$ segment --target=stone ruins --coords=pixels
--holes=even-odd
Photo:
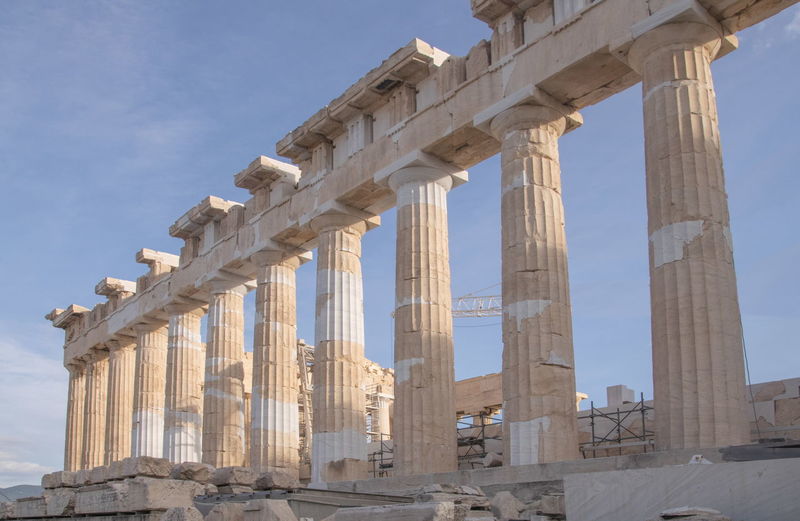
[[[69,373],[64,471],[44,477],[45,495],[2,506],[0,519],[123,515],[131,519],[253,520],[316,519],[354,520],[571,519],[798,519],[800,510],[787,487],[800,470],[796,444],[751,444],[751,406],[746,393],[740,317],[711,62],[737,49],[736,33],[794,4],[798,0],[471,0],[473,14],[492,28],[491,41],[479,41],[466,56],[453,56],[422,41],[413,39],[276,144],[277,153],[289,162],[259,156],[233,178],[235,185],[251,193],[244,204],[209,196],[176,220],[168,233],[185,241],[179,256],[143,248],[135,257],[148,271],[135,282],[106,277],[94,289],[107,300],[90,309],[74,304],[46,315],[54,326],[65,330],[64,363]],[[565,232],[558,152],[559,137],[582,126],[581,110],[641,81],[646,159],[655,416],[647,416],[657,452],[592,459],[580,451]],[[503,363],[490,400],[476,408],[489,388],[459,392],[454,378],[447,193],[468,180],[467,168],[499,152],[501,160]],[[393,373],[365,360],[361,237],[380,224],[380,213],[397,206],[396,296]],[[456,427],[457,402],[460,414],[503,413],[495,450],[483,468],[458,472],[461,443]],[[317,250],[315,346],[297,343],[295,272]],[[370,479],[368,447],[391,433],[391,477]],[[785,398],[789,426],[800,416],[796,381],[759,402],[774,404]],[[244,296],[255,290],[255,329],[252,358],[244,353]],[[688,494],[678,483],[697,483],[702,496]],[[769,487],[769,506],[752,495]],[[653,491],[681,489],[672,499]],[[200,333],[203,314],[207,323],[204,344]],[[626,389],[613,389],[621,405]]]

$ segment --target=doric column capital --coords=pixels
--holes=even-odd
[[[119,336],[121,337],[116,337],[107,341],[106,344],[110,353],[114,353],[118,351],[131,350],[135,349],[136,343],[135,338],[129,337],[123,337]]]
[[[567,119],[561,112],[547,106],[526,104],[512,107],[498,114],[491,120],[490,131],[495,138],[502,142],[506,134],[511,131],[538,128],[544,126],[550,127],[558,136],[563,134],[567,126]]]
[[[391,189],[396,192],[404,185],[411,183],[434,183],[438,184],[448,191],[453,187],[453,179],[450,171],[444,169],[431,166],[410,166],[398,170],[390,175],[388,179],[388,183]]]
[[[675,0],[650,16],[634,24],[627,35],[610,45],[611,52],[637,72],[643,75],[643,67],[648,58],[662,51],[673,51],[677,48],[688,48],[705,47],[711,61],[736,49],[739,42],[734,35],[728,34],[715,18],[696,0]]]
[[[649,58],[663,51],[671,51],[676,47],[685,48],[704,47],[708,53],[709,60],[713,60],[721,50],[723,41],[723,36],[719,29],[703,23],[695,22],[681,22],[662,25],[643,34],[634,40],[627,53],[627,63],[636,71],[641,74],[645,63]]]
[[[263,250],[250,255],[250,261],[260,268],[282,264],[293,269],[297,269],[301,265],[313,259],[312,252],[308,251],[265,250]]]
[[[235,293],[243,296],[247,294],[248,290],[247,284],[245,284],[239,281],[235,281],[227,279],[211,279],[208,283],[209,292],[213,295],[228,293]]]
[[[164,309],[169,316],[188,314],[194,314],[201,317],[207,312],[208,303],[207,302],[193,298],[185,297],[178,297],[178,299],[166,305]]]
[[[84,373],[86,369],[86,361],[82,359],[75,358],[66,363],[65,366],[68,371],[71,375],[78,375]]]
[[[109,351],[105,349],[105,346],[99,346],[91,349],[84,355],[87,365],[91,365],[97,362],[99,362],[107,359],[109,355]]]
[[[164,327],[167,323],[160,320],[146,320],[148,321],[139,322],[133,326],[133,330],[138,334],[140,334],[155,331]]]
[[[354,215],[343,213],[327,213],[313,218],[310,222],[310,226],[315,232],[319,234],[330,231],[341,230],[346,230],[351,233],[361,236],[372,227],[369,222]]]

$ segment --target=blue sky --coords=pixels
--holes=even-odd
[[[244,202],[248,193],[233,186],[232,176],[260,153],[275,157],[274,143],[414,36],[453,54],[464,55],[475,42],[490,35],[488,26],[470,17],[468,0],[300,2],[93,1],[69,2],[19,0],[4,2],[0,30],[0,178],[3,189],[0,286],[4,291],[0,330],[0,486],[37,482],[41,473],[61,467],[67,371],[61,366],[63,335],[41,317],[50,309],[76,303],[89,307],[99,301],[92,288],[105,275],[135,280],[146,268],[134,262],[134,252],[143,247],[177,253],[181,244],[166,233],[170,223],[208,194]],[[797,152],[800,109],[800,7],[796,6],[740,35],[741,48],[714,65],[740,294],[752,378],[754,382],[799,376],[797,328],[800,324],[800,303]],[[573,307],[578,389],[604,405],[606,386],[622,383],[651,396],[647,242],[640,91],[638,86],[583,111],[585,126],[560,140]],[[450,193],[450,241],[454,296],[499,283],[499,163],[494,157],[470,170],[470,182]],[[391,318],[394,277],[394,211],[383,215],[383,225],[364,237],[367,356],[391,367]],[[455,324],[457,378],[463,378],[500,370],[500,319],[458,319]],[[299,335],[313,342],[314,262],[298,270]]]

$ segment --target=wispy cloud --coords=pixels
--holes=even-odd
[[[786,33],[788,34],[790,38],[796,38],[800,37],[800,8],[796,8],[795,11],[794,16],[790,22],[785,28]]]
[[[0,324],[0,396],[3,402],[0,408],[0,487],[22,484],[38,484],[42,474],[60,467],[61,463],[67,373],[58,358],[60,354],[59,344],[41,345],[50,335],[32,328],[24,343],[8,335],[4,324]],[[41,355],[51,350],[54,356]]]

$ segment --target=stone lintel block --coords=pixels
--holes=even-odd
[[[247,168],[241,171],[234,176],[234,184],[238,187],[246,189],[252,194],[260,189],[269,187],[276,182],[289,184],[295,186],[299,181],[301,173],[300,169],[293,165],[261,155],[249,164]]]
[[[200,483],[209,483],[215,470],[214,467],[208,464],[196,462],[185,462],[174,465],[169,477],[172,479],[186,480],[193,481]]]
[[[98,295],[102,295],[108,297],[119,294],[131,293],[135,293],[136,289],[136,282],[109,277],[105,277],[95,285],[95,293]]]
[[[75,472],[75,487],[82,487],[90,484],[90,475],[91,469],[82,469]]]
[[[53,489],[67,487],[74,487],[79,486],[76,481],[76,476],[75,472],[63,471],[58,471],[43,475],[41,482],[42,489]]]
[[[217,493],[219,494],[234,495],[247,494],[251,494],[255,491],[251,486],[241,485],[218,485],[217,488]]]
[[[139,263],[145,264],[152,267],[155,264],[161,264],[173,267],[178,267],[179,263],[179,256],[177,255],[145,248],[143,248],[136,253],[136,262]]]
[[[63,516],[72,515],[74,511],[75,500],[77,489],[73,488],[57,488],[55,489],[48,489],[43,492],[43,496],[45,500],[47,516]]]
[[[159,478],[168,478],[171,474],[173,465],[169,460],[161,458],[156,458],[148,456],[142,456],[140,457],[132,457],[126,458],[118,462],[114,462],[110,467],[108,479],[113,479],[117,480],[137,476],[145,476]]]
[[[170,508],[165,512],[161,518],[161,521],[203,521],[203,514],[193,506],[189,506],[187,507],[176,507]]]
[[[169,234],[174,237],[187,239],[201,234],[204,226],[211,221],[220,221],[226,216],[232,207],[243,205],[237,202],[225,200],[215,196],[208,196],[178,219],[169,229]]]
[[[75,513],[80,514],[94,514],[164,510],[174,507],[187,507],[193,505],[193,498],[204,493],[203,485],[189,481],[165,479],[139,476],[121,481],[114,481],[99,485],[92,485],[78,489],[75,504]]]
[[[17,499],[15,503],[14,513],[17,518],[29,518],[44,517],[47,515],[46,510],[46,505],[44,497],[39,496],[37,497],[30,497]]]
[[[285,489],[295,489],[301,487],[299,480],[292,476],[289,472],[282,470],[275,470],[266,472],[260,474],[255,481],[254,488],[258,490]]]
[[[278,500],[261,499],[250,501],[244,505],[243,514],[243,521],[297,521],[297,518],[286,500]]]
[[[105,482],[109,480],[109,467],[105,466],[97,466],[90,469],[89,474],[89,484],[100,484]]]
[[[15,510],[15,502],[0,502],[0,519],[8,519],[16,517]]]
[[[451,502],[436,502],[434,503],[421,503],[349,508],[337,510],[333,521],[370,521],[374,520],[389,521],[453,521],[455,517],[455,505]]]
[[[65,329],[75,321],[80,319],[82,314],[90,312],[90,309],[74,304],[72,304],[62,311],[57,315],[50,318],[56,310],[54,310],[45,317],[49,318],[52,322],[54,327]]]
[[[216,469],[211,478],[211,483],[218,486],[223,485],[240,485],[251,486],[255,483],[256,476],[252,469],[247,467],[235,466],[225,467]]]

